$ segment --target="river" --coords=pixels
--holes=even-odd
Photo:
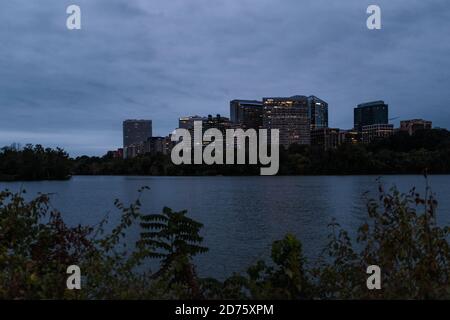
[[[287,233],[293,233],[302,241],[305,254],[310,260],[314,260],[320,253],[327,240],[328,224],[334,218],[353,235],[361,223],[365,221],[367,214],[365,209],[366,197],[377,196],[377,176],[341,176],[204,177],[74,176],[70,181],[15,182],[0,182],[0,189],[8,188],[13,191],[25,189],[29,198],[39,193],[51,193],[52,206],[62,212],[65,221],[71,225],[82,224],[96,224],[109,213],[111,226],[120,218],[119,211],[114,208],[114,199],[119,199],[127,204],[136,199],[138,189],[143,186],[151,187],[142,194],[143,211],[147,213],[159,213],[164,206],[177,210],[188,209],[189,216],[203,223],[204,244],[210,248],[209,252],[196,258],[199,274],[203,276],[215,276],[221,278],[235,272],[244,272],[246,267],[260,259],[267,259],[270,254],[271,243],[281,238]],[[439,202],[437,215],[439,224],[450,225],[450,175],[435,175],[429,177],[429,182]],[[406,192],[415,185],[422,194],[425,189],[425,179],[421,176],[385,176],[380,179],[387,188],[395,185],[402,191]],[[131,228],[131,239],[137,238],[139,232],[137,228]]]

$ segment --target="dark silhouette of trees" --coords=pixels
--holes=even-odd
[[[444,129],[419,130],[412,137],[403,132],[399,132],[388,138],[376,141],[368,145],[360,144],[342,144],[337,149],[326,150],[313,146],[292,145],[288,149],[280,148],[280,162],[279,175],[353,175],[376,174],[421,174],[425,171],[432,174],[450,174],[450,132]],[[65,151],[59,148],[54,149],[44,148],[40,145],[28,145],[24,148],[6,147],[0,150],[0,180],[28,180],[67,179],[71,174],[78,175],[133,175],[188,176],[227,175],[225,176],[260,175],[260,165],[174,165],[169,155],[159,153],[155,155],[147,154],[131,159],[114,158],[110,156],[98,157],[81,156],[71,160]]]
[[[55,180],[66,179],[70,177],[71,169],[71,162],[67,153],[63,150],[59,148],[54,149],[48,148],[44,148],[40,145],[26,145],[23,149],[16,146],[5,147],[0,150],[0,180]]]
[[[327,150],[312,146],[291,145],[288,149],[280,148],[280,164],[279,175],[330,175],[393,174],[422,174],[426,169],[429,173],[438,174],[450,174],[450,132],[443,129],[435,129],[433,130],[421,130],[411,136],[403,132],[398,132],[391,137],[368,144],[342,144],[337,149]],[[158,154],[158,155],[143,155],[133,159],[115,159],[107,157],[81,157],[74,160],[73,170],[74,174],[91,175],[194,175],[260,175],[259,165],[173,165],[169,155]]]

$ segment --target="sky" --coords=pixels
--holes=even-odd
[[[329,127],[351,128],[353,124],[353,108],[359,103],[381,99],[389,104],[390,117],[397,126],[399,119],[424,118],[433,121],[434,126],[450,128],[450,5],[448,0],[188,0],[15,0],[0,2],[0,146],[30,143],[53,147],[60,146],[72,155],[99,155],[122,146],[122,120],[136,118],[153,120],[153,135],[166,135],[176,128],[179,116],[218,114],[229,116],[229,101],[233,99],[259,99],[273,96],[316,95],[329,103]],[[68,30],[66,26],[66,8],[72,4],[80,5],[82,30]],[[366,26],[367,8],[372,3],[381,7],[382,30],[368,30]]]

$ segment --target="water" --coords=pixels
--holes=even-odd
[[[95,177],[76,176],[68,181],[56,181],[0,183],[0,189],[8,188],[14,192],[26,188],[28,198],[39,193],[53,193],[51,199],[53,207],[61,211],[66,222],[72,225],[81,224],[96,224],[109,213],[111,224],[117,223],[120,217],[112,202],[117,198],[128,204],[136,199],[138,189],[143,186],[151,187],[141,197],[145,213],[159,213],[164,206],[177,210],[187,209],[190,216],[204,224],[202,234],[210,251],[206,254],[200,256],[195,260],[200,275],[222,278],[234,272],[243,272],[251,264],[260,259],[267,259],[270,254],[271,242],[282,238],[286,233],[293,233],[302,241],[305,254],[312,260],[319,255],[326,242],[328,231],[327,226],[333,218],[353,234],[366,217],[364,194],[368,190],[369,195],[376,196],[377,188],[377,176],[315,176],[265,177]],[[444,225],[450,224],[450,176],[446,175],[429,176],[429,182],[439,201],[438,214],[438,223]],[[396,185],[402,191],[406,192],[414,185],[421,193],[425,188],[425,179],[421,176],[386,176],[381,178],[386,186]],[[131,229],[131,242],[138,236],[138,228]]]

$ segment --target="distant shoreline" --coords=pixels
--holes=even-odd
[[[52,179],[30,180],[2,180],[0,176],[0,183],[34,182],[46,182],[69,181],[73,178],[80,177],[116,177],[143,178],[141,177],[150,178],[152,177],[159,178],[165,177],[170,178],[203,178],[218,177],[230,178],[253,177],[265,178],[288,177],[349,177],[370,176],[374,177],[393,176],[424,176],[420,173],[382,173],[380,174],[315,174],[293,175],[277,175],[271,176],[249,175],[122,175],[124,174],[110,175],[103,174],[97,175],[90,175],[84,174],[73,175],[69,178],[65,179]],[[450,176],[450,173],[438,173],[436,174],[427,174],[427,176]]]
[[[334,176],[395,175],[450,174],[450,131],[442,129],[420,130],[413,135],[402,132],[397,133],[390,137],[367,144],[357,143],[358,144],[346,143],[330,149],[306,145],[293,145],[279,150],[279,163],[277,176]],[[45,148],[41,145],[28,145],[24,148],[4,147],[0,153],[0,181],[24,181],[67,180],[73,175],[98,176],[168,176],[172,177],[185,176],[255,176],[261,174],[260,169],[268,166],[264,163],[242,165],[206,164],[189,164],[175,165],[169,154],[159,153],[149,153],[126,159],[109,154],[102,157],[80,157],[73,159],[62,149]]]

